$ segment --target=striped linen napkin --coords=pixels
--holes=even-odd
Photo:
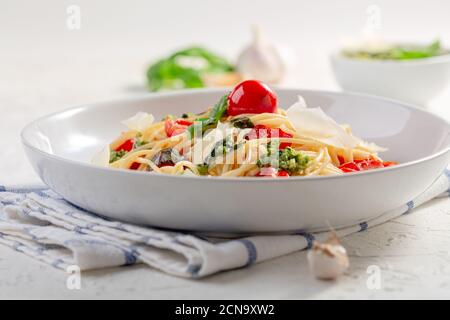
[[[55,193],[44,187],[0,187],[0,243],[59,269],[65,270],[70,266],[76,265],[82,270],[105,268],[143,263],[172,275],[189,278],[199,278],[222,271],[249,266],[253,264],[297,251],[310,248],[314,240],[323,241],[328,237],[329,232],[313,233],[300,233],[289,235],[263,235],[234,239],[220,239],[154,228],[142,227],[108,219],[85,211],[67,202]],[[410,213],[412,209],[436,197],[449,196],[450,171],[446,171],[435,183],[419,196],[401,207],[386,213],[372,220],[350,227],[338,230],[337,234],[341,237],[378,225],[401,215]]]

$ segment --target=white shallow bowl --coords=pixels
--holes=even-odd
[[[450,54],[429,58],[404,61],[364,60],[345,57],[339,53],[331,55],[331,63],[334,74],[337,81],[343,90],[350,92],[358,92],[372,94],[391,98],[412,103],[421,106],[425,106],[445,90],[449,86],[450,80]]]
[[[339,122],[351,124],[356,135],[391,149],[382,156],[387,160],[400,161],[400,166],[335,177],[293,177],[286,179],[196,177],[172,176],[98,167],[90,164],[90,158],[118,135],[123,128],[120,122],[140,111],[152,112],[158,120],[167,114],[181,114],[185,112],[200,112],[218,100],[225,91],[214,89],[152,95],[76,107],[40,119],[27,126],[21,135],[27,155],[35,170],[46,184],[69,201],[90,211],[115,219],[146,225],[176,229],[227,233],[308,231],[326,228],[328,223],[337,228],[365,221],[406,203],[426,189],[442,173],[450,159],[450,128],[447,122],[425,111],[396,102],[363,95],[284,89],[277,90],[280,106],[289,107],[301,93],[310,106],[321,106],[324,111]]]

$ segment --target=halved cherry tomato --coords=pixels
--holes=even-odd
[[[128,152],[132,150],[134,146],[134,139],[129,139],[125,141],[114,150],[117,151],[123,151],[121,150]],[[131,170],[136,170],[139,168],[140,164],[141,163],[134,162],[130,167]]]
[[[388,161],[384,161],[386,162],[383,162],[384,167],[388,167],[393,166],[398,164],[398,162]]]
[[[279,170],[281,171],[278,171],[277,176],[280,177],[289,177],[289,173],[283,170]]]
[[[294,136],[278,128],[274,129],[268,127],[264,125],[256,125],[250,132],[246,137],[246,138],[250,140],[264,138],[271,138],[277,136],[279,137],[277,138],[291,138]],[[291,143],[289,143],[283,142],[285,143],[280,143],[279,149],[282,150],[286,148],[287,147],[291,146]]]
[[[373,169],[382,168],[395,165],[398,163],[394,162],[382,162],[378,160],[374,159],[358,159],[360,160],[356,160],[342,164],[339,168],[344,172],[353,172],[364,171]],[[339,161],[342,162],[344,158],[341,159],[340,155],[339,157]]]
[[[355,162],[348,162],[346,163],[345,163],[338,168],[342,170],[342,171],[347,173],[348,172],[355,172],[360,171],[360,169]]]
[[[372,169],[383,168],[384,168],[383,163],[383,162],[376,160],[372,159],[369,159],[365,160],[355,160],[355,161],[362,172],[363,171]]]
[[[114,150],[116,151],[120,151],[122,150],[128,152],[132,150],[134,146],[134,139],[129,139],[125,141]]]
[[[256,80],[247,80],[238,84],[228,96],[228,110],[227,108],[228,115],[233,116],[244,114],[274,113],[277,108],[277,95],[265,84]]]
[[[193,124],[192,122],[186,120],[180,119],[178,119],[174,121],[173,119],[167,118],[165,122],[165,131],[167,136],[170,137],[178,135],[184,133],[187,128]]]

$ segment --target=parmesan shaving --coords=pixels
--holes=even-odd
[[[138,112],[133,116],[121,122],[125,125],[131,130],[135,130],[139,132],[142,132],[154,123],[154,116],[145,112]]]
[[[325,114],[320,107],[314,108],[308,108],[303,98],[299,95],[299,101],[293,104],[287,111],[287,116],[294,126],[297,135],[309,138],[337,148],[351,149],[356,147],[360,141],[348,132],[329,116]]]

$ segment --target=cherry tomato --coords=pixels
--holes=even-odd
[[[289,177],[289,173],[283,170],[280,170],[277,174],[278,177]]]
[[[395,162],[382,162],[378,160],[374,159],[360,159],[352,162],[348,162],[343,164],[339,167],[343,172],[353,172],[364,171],[374,169],[387,167],[392,166],[398,164]],[[342,164],[343,161],[343,157],[342,159],[339,155],[339,159]]]
[[[276,112],[277,108],[277,95],[265,84],[256,80],[246,80],[237,85],[233,90],[228,97],[228,107],[227,111],[229,116],[236,116],[242,114],[249,114],[272,113]]]
[[[174,121],[173,119],[167,118],[165,122],[165,131],[167,136],[170,137],[178,135],[184,133],[187,128],[193,124],[192,122],[186,120],[180,119]]]
[[[269,138],[277,136],[280,138],[291,138],[294,136],[288,133],[287,133],[280,129],[279,128],[275,129],[270,128],[264,125],[256,125],[252,130],[246,137],[250,140],[264,138]],[[289,143],[283,142],[285,143],[280,143],[279,149],[282,150],[286,148],[287,147],[291,146],[291,143]]]
[[[117,151],[123,151],[121,150],[128,152],[132,150],[134,146],[134,139],[129,139],[125,141],[114,150]],[[141,163],[134,162],[130,167],[131,170],[136,170],[139,168],[140,164]]]
[[[355,162],[348,162],[346,163],[345,163],[338,168],[342,170],[342,171],[347,173],[350,172],[356,172],[361,170]]]
[[[362,172],[363,171],[372,169],[383,168],[384,168],[383,163],[380,161],[372,159],[368,159],[366,160],[357,160],[355,161]]]
[[[396,162],[390,161],[387,161],[383,162],[384,167],[388,167],[393,166],[399,164]]]
[[[129,139],[125,141],[114,150],[116,151],[120,151],[122,150],[128,152],[132,150],[134,146],[134,139]]]

